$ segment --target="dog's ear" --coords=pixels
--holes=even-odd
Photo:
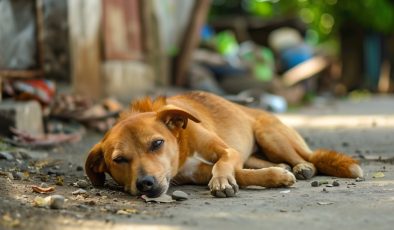
[[[101,143],[98,143],[91,149],[87,158],[85,165],[85,171],[90,180],[94,186],[100,186],[104,185],[105,179],[105,173],[107,170],[101,145]]]
[[[157,115],[157,119],[161,120],[162,121],[166,124],[168,128],[172,130],[177,128],[181,128],[185,129],[187,127],[188,121],[189,119],[199,124],[200,120],[188,112],[181,109],[175,106],[169,105],[167,105],[159,111],[158,111]]]

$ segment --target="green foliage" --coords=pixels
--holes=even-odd
[[[213,9],[211,13],[211,17],[223,15],[234,14],[252,15],[261,17],[265,19],[269,19],[281,17],[292,17],[297,16],[308,25],[311,31],[308,32],[314,40],[321,41],[325,40],[336,33],[340,28],[351,26],[361,27],[368,30],[385,33],[394,33],[394,2],[390,0],[214,0]]]

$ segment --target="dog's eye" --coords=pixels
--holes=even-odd
[[[149,151],[150,150],[152,152],[157,150],[160,149],[161,146],[163,145],[164,141],[165,140],[159,139],[152,141],[150,147]]]
[[[118,156],[113,159],[114,162],[119,164],[122,163],[127,163],[130,161],[128,159],[122,156]]]

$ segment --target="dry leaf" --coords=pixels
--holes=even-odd
[[[377,172],[375,173],[374,173],[372,177],[375,178],[383,178],[385,176],[383,172]]]
[[[139,211],[135,209],[120,209],[122,210],[118,210],[116,213],[116,214],[123,215],[137,214]]]
[[[141,198],[147,202],[151,202],[154,201],[152,202],[163,203],[170,203],[175,201],[171,198],[172,197],[166,194],[162,194],[161,196],[154,198],[150,198],[145,195],[142,195]]]
[[[33,185],[32,186],[33,191],[39,193],[43,194],[50,193],[56,190],[55,189],[54,187],[50,187],[44,188],[39,186]]]

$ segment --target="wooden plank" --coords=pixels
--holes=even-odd
[[[70,42],[71,76],[73,89],[76,93],[95,98],[100,97],[102,94],[103,88],[100,71],[101,60],[100,55],[100,34],[101,12],[101,1],[93,0],[68,0],[69,26]]]
[[[301,81],[309,78],[315,75],[323,70],[328,67],[329,63],[328,62],[324,57],[318,56],[310,59],[297,65],[284,73],[282,77],[282,80],[285,86],[289,87],[294,85]]]
[[[155,79],[156,83],[160,86],[166,86],[170,84],[169,61],[170,58],[166,55],[160,42],[159,28],[158,23],[157,17],[152,0],[145,0],[140,2],[141,28],[141,37],[145,38],[141,42],[143,49],[144,57],[144,61],[149,64],[154,72]]]
[[[175,59],[174,64],[175,85],[180,86],[184,86],[186,83],[186,76],[188,68],[189,68],[193,50],[197,47],[200,39],[200,31],[202,27],[205,22],[210,6],[211,0],[199,0],[195,2],[192,14],[189,20],[189,25],[184,34],[182,39],[180,52]]]
[[[139,5],[139,0],[103,0],[103,27],[104,49],[104,58],[107,60],[136,60],[141,59],[142,55],[141,36]]]

